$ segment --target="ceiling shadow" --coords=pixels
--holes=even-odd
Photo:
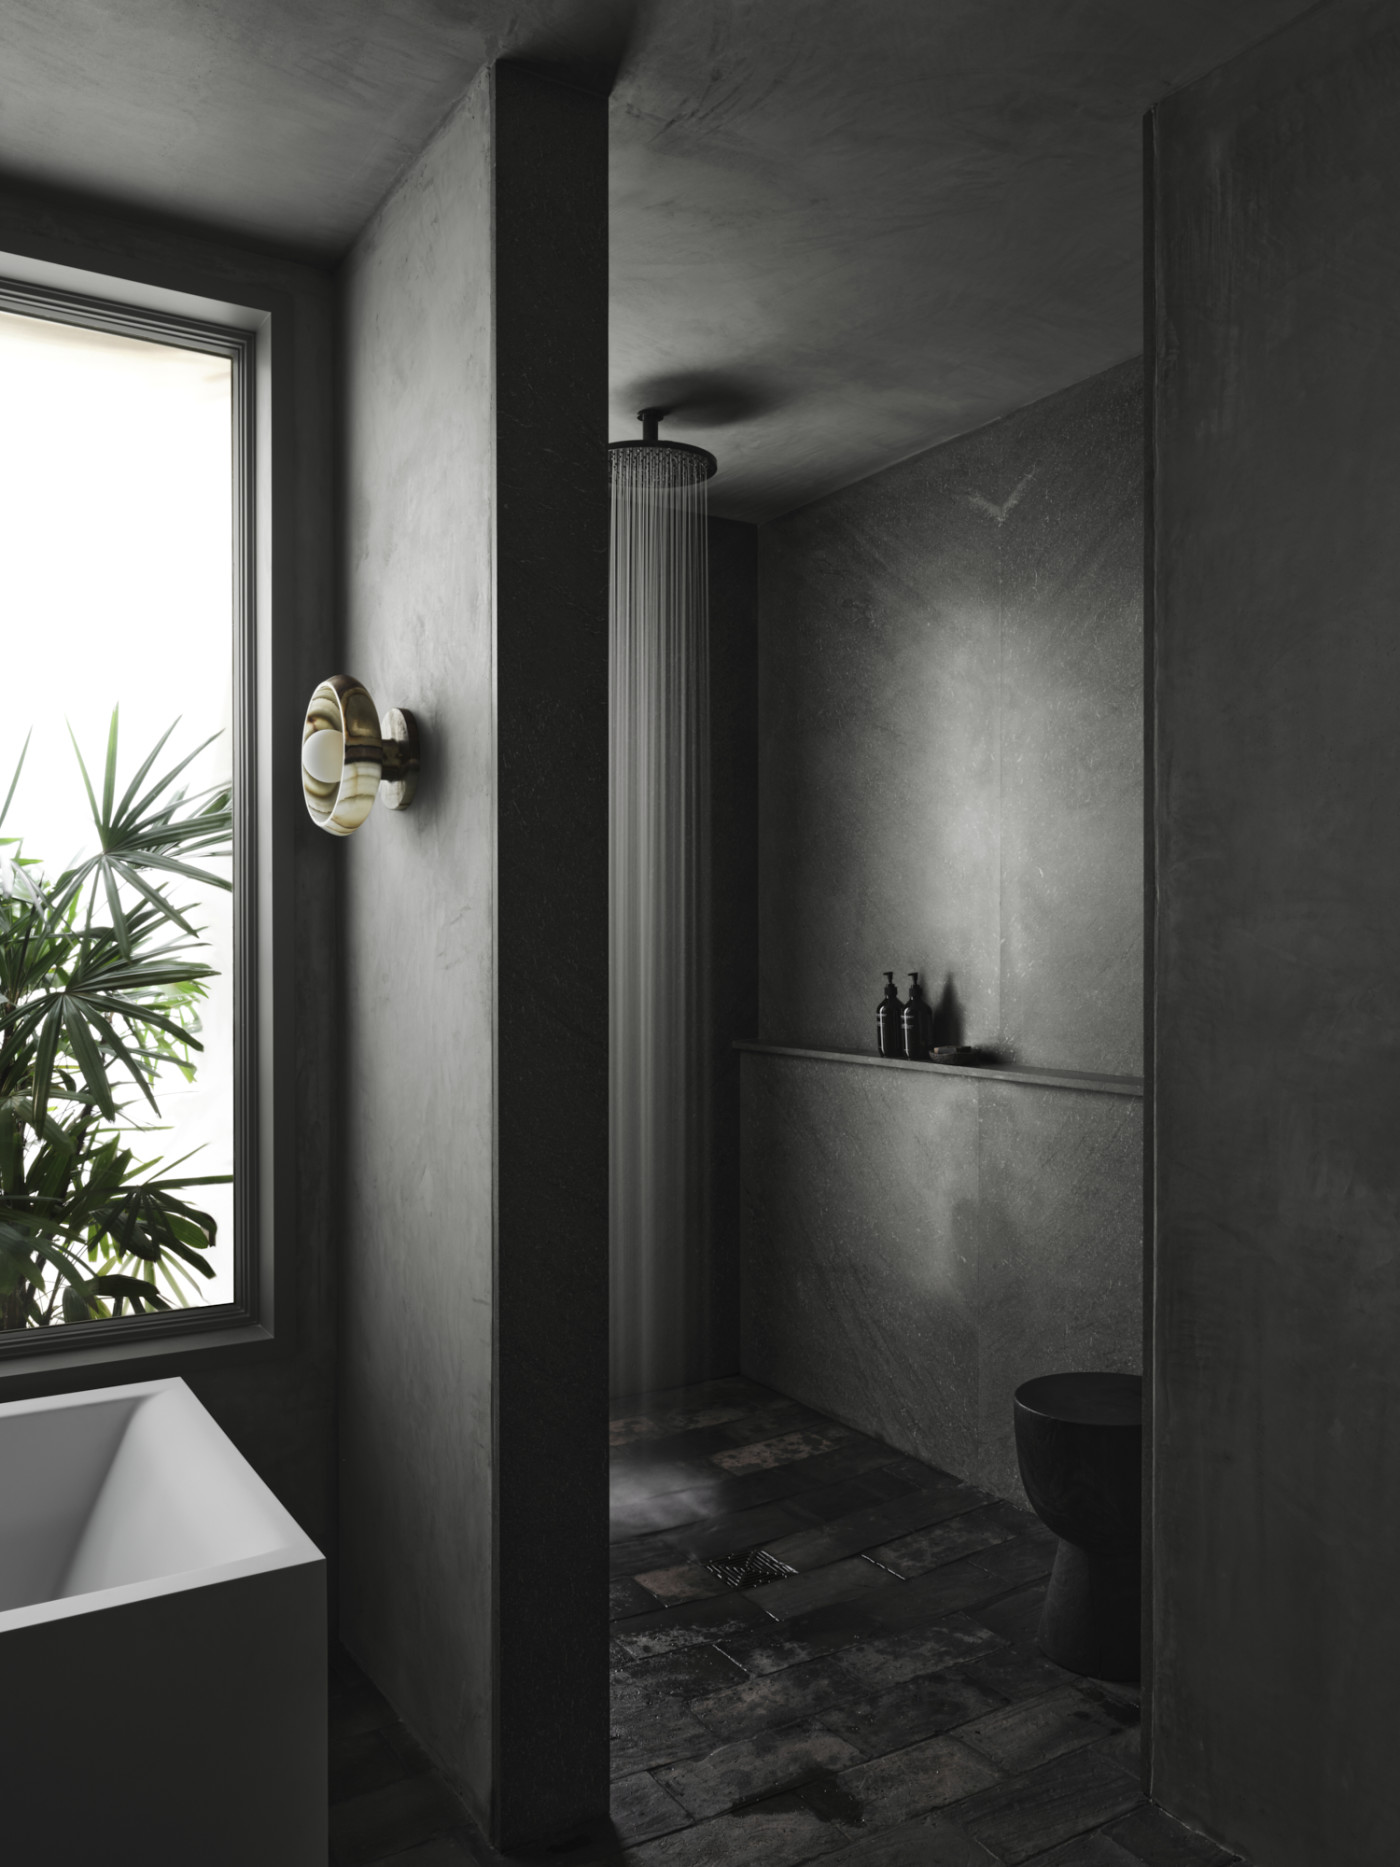
[[[781,405],[782,398],[772,386],[738,373],[702,370],[663,374],[636,380],[623,394],[614,396],[614,405],[631,416],[644,407],[665,409],[665,423],[677,429],[714,429],[742,425]]]

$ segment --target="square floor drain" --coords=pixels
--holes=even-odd
[[[761,1549],[751,1549],[722,1558],[706,1560],[703,1566],[718,1579],[734,1589],[750,1589],[791,1577],[796,1572]]]

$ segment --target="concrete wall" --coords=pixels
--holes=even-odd
[[[296,751],[304,702],[334,657],[333,469],[335,292],[328,274],[287,257],[246,249],[219,237],[100,204],[7,184],[0,194],[0,252],[92,273],[81,289],[120,297],[108,279],[265,311],[272,319],[272,372],[260,418],[270,471],[259,518],[267,559],[270,636],[262,667],[262,912],[273,950],[262,1013],[271,1034],[262,1089],[268,1139],[262,1173],[276,1236],[271,1338],[254,1329],[63,1352],[3,1364],[0,1397],[8,1399],[135,1380],[181,1375],[303,1527],[335,1561],[335,1302],[338,1152],[334,1097],[326,1091],[338,1053],[339,877],[330,840],[313,829],[301,800]],[[22,696],[6,695],[12,713],[22,712]]]
[[[760,1036],[769,1043],[870,1053],[883,968],[921,972],[967,1042],[995,1046],[1007,1061],[1131,1077],[1141,1068],[1141,371],[1132,362],[760,529]],[[1015,1490],[1008,1400],[1020,1379],[1062,1367],[1136,1368],[1140,1343],[1140,1104],[1134,1099],[754,1056],[746,1059],[744,1369],[998,1490]]]
[[[558,1830],[606,1807],[607,1034],[606,1029],[607,475],[605,449],[606,142],[604,100],[503,65],[483,74],[360,239],[345,267],[345,662],[381,703],[415,709],[424,734],[422,788],[409,813],[376,813],[347,850],[346,1222],[343,1321],[344,1637],[496,1838],[512,1843]]]
[[[1400,1629],[1393,1578],[1400,1535],[1400,1158],[1394,1138],[1400,1095],[1400,868],[1391,856],[1400,792],[1395,696],[1400,690],[1400,350],[1397,346],[1400,18],[1395,5],[1331,5],[1159,107],[1155,117],[1157,382],[1155,550],[1157,769],[1155,1680],[1151,1775],[1157,1798],[1269,1867],[1382,1867],[1400,1857],[1394,1735],[1400,1726]]]

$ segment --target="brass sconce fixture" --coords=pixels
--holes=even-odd
[[[331,835],[349,836],[364,823],[378,795],[389,809],[403,810],[413,802],[419,768],[419,743],[414,715],[405,709],[392,709],[381,718],[369,692],[355,678],[338,674],[321,683],[313,693],[304,718],[301,754],[302,791],[311,820]]]

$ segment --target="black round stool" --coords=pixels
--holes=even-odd
[[[1022,1482],[1034,1511],[1060,1540],[1038,1631],[1038,1644],[1047,1657],[1071,1671],[1120,1683],[1139,1679],[1140,1665],[1142,1381],[1139,1375],[1061,1372],[1024,1382],[1014,1393],[1015,1438]]]

